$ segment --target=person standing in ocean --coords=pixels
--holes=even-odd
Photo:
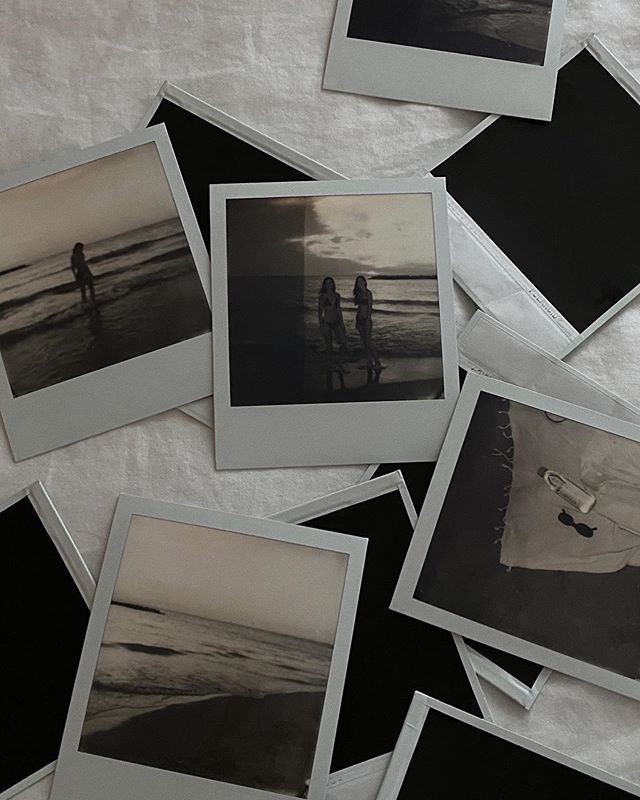
[[[74,275],[76,282],[81,290],[82,302],[86,303],[87,288],[94,307],[97,307],[95,295],[93,275],[90,270],[84,255],[84,244],[79,242],[74,245],[71,257],[71,269]]]
[[[372,337],[372,322],[373,294],[368,288],[366,278],[361,275],[356,278],[353,293],[354,303],[357,307],[355,325],[363,344],[367,361],[368,370],[374,370],[378,375],[382,368]]]
[[[335,280],[329,276],[323,280],[318,301],[318,319],[321,332],[324,340],[328,363],[327,376],[329,385],[333,369],[334,341],[338,344],[338,351],[337,370],[342,388],[344,388],[344,377],[345,370],[342,362],[346,351],[347,343],[346,330],[342,314],[340,294],[336,290]]]

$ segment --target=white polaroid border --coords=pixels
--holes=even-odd
[[[317,180],[326,180],[346,178],[339,173],[312,159],[233,117],[173,84],[165,80],[137,128],[144,129],[148,127],[160,105],[165,100],[222,130],[240,140],[262,151],[289,166],[299,170]],[[213,401],[210,396],[179,409],[208,427],[213,428]],[[206,284],[210,285],[211,277],[208,271]]]
[[[179,797],[183,800],[208,800],[213,795],[220,800],[285,800],[281,794],[112,759],[81,752],[78,747],[96,665],[114,589],[131,522],[133,516],[142,516],[206,527],[301,545],[348,555],[348,562],[326,691],[308,793],[308,800],[324,800],[340,704],[366,552],[366,540],[310,528],[304,528],[273,520],[258,519],[206,509],[124,495],[119,495],[68,715],[51,796],[52,800],[66,800],[73,796],[91,797],[95,800],[141,800],[162,797]]]
[[[297,524],[362,503],[395,491],[399,492],[412,528],[417,525],[418,515],[401,472],[396,471],[380,477],[360,482],[352,486],[274,514],[269,518]],[[353,796],[356,787],[376,785],[382,778],[392,754],[387,753],[332,773],[329,777],[327,796],[329,800],[347,799]],[[487,699],[474,668],[473,654],[461,637],[451,634],[457,649],[475,698],[485,719],[493,719]]]
[[[640,409],[618,396],[587,376],[482,311],[477,311],[458,339],[460,366],[464,369],[570,402],[579,397],[579,405],[635,424],[640,424]]]
[[[489,735],[497,737],[578,772],[636,796],[640,796],[640,786],[618,777],[606,771],[575,759],[560,752],[489,722],[480,719],[420,693],[416,692],[410,706],[404,726],[381,787],[377,800],[397,800],[406,774],[429,713],[430,709],[462,722]],[[429,763],[424,763],[425,781],[428,781]]]
[[[18,397],[13,396],[6,371],[0,359],[0,408],[14,458],[18,461],[177,407],[210,394],[212,379],[211,364],[212,342],[210,332]],[[209,302],[209,257],[192,209],[165,127],[161,125],[140,131],[15,172],[0,181],[0,192],[145,144],[155,143],[201,281]]]
[[[445,183],[440,179],[409,178],[372,180],[219,185],[211,187],[215,398],[214,407],[216,467],[220,469],[362,464],[380,461],[428,461],[436,459],[459,392],[452,278],[449,257]],[[444,398],[428,400],[330,403],[251,406],[232,406],[230,399],[230,375],[227,288],[226,207],[227,199],[348,195],[432,194],[441,331]],[[331,438],[324,435],[327,429],[333,431]]]
[[[338,0],[326,65],[323,88],[334,90],[407,101],[546,120],[551,119],[562,39],[565,0],[553,0],[544,63],[540,66],[451,52],[352,38],[347,37],[353,0]]]
[[[472,640],[481,642],[566,674],[640,701],[640,682],[559,652],[415,599],[414,594],[449,487],[480,393],[486,393],[558,415],[640,443],[640,427],[578,406],[500,381],[470,373],[466,380],[441,453],[391,605],[394,610],[452,631]]]
[[[529,686],[518,679],[506,670],[475,650],[472,645],[467,645],[468,652],[474,669],[477,675],[520,705],[527,711],[531,709],[551,674],[551,670],[544,666],[533,684]]]
[[[632,290],[580,334],[495,243],[450,194],[448,199],[451,233],[451,244],[454,278],[459,285],[480,308],[554,355],[562,358],[591,335],[640,294],[640,284]],[[587,41],[566,53],[559,62],[561,68],[584,50],[591,54],[633,98],[640,104],[640,82],[617,60],[596,35],[592,35]],[[452,156],[497,120],[500,115],[492,115],[482,121],[435,160],[427,164],[428,173]]]
[[[95,583],[81,555],[45,489],[40,481],[36,481],[8,498],[0,502],[0,514],[24,498],[28,498],[74,581],[79,592],[90,609],[95,590]],[[57,761],[53,761],[0,793],[0,800],[8,800],[44,778],[55,770]]]

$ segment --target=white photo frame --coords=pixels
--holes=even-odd
[[[497,664],[475,650],[472,645],[465,644],[473,667],[477,675],[482,678],[495,688],[502,692],[515,702],[522,706],[526,711],[530,711],[553,671],[547,668],[542,668],[538,676],[531,686],[524,683]]]
[[[160,88],[138,126],[140,130],[148,127],[163,101],[167,101],[265,153],[290,166],[308,174],[309,178],[320,180],[340,179],[346,177],[239,120],[173,84],[165,80]],[[208,427],[213,428],[213,401],[210,396],[184,406],[180,410],[196,419]],[[210,285],[210,274],[207,274],[207,280]]]
[[[414,595],[449,488],[479,397],[484,394],[516,402],[559,418],[571,420],[640,443],[640,427],[528,390],[472,373],[468,375],[451,423],[435,473],[391,605],[394,610],[445,628],[470,639],[478,641],[631,698],[640,700],[640,682],[565,653],[540,645],[416,599]]]
[[[0,407],[14,458],[18,461],[176,407],[211,394],[211,333],[207,332],[139,356],[15,397],[4,364],[0,364]],[[208,254],[198,227],[164,125],[140,131],[15,172],[0,182],[0,193],[5,191],[148,144],[156,146],[176,211],[184,232],[206,300],[210,303]]]
[[[460,366],[464,369],[571,402],[578,400],[577,404],[637,425],[640,424],[640,409],[618,396],[573,367],[482,311],[478,311],[458,338]]]
[[[400,470],[380,477],[358,483],[352,486],[274,514],[269,518],[295,524],[300,524],[324,515],[365,502],[392,492],[398,491],[411,524],[414,529],[418,516],[405,482]],[[372,787],[379,785],[393,753],[386,753],[330,774],[327,791],[327,800],[338,800],[352,798],[355,792],[362,792],[368,796],[372,793]],[[452,634],[457,649],[473,693],[484,719],[493,719],[486,696],[478,679],[478,671],[475,667],[474,653],[460,636]],[[498,671],[497,665],[491,665]]]
[[[561,44],[565,5],[564,0],[552,2],[543,66],[445,50],[425,49],[421,47],[348,37],[354,0],[338,0],[326,65],[323,88],[392,99],[546,120],[551,118]]]
[[[636,796],[640,796],[640,787],[592,765],[579,761],[551,748],[487,721],[479,719],[423,694],[416,692],[409,708],[406,720],[376,800],[397,800],[408,768],[421,735],[430,710],[438,712],[478,730],[520,747],[583,774]],[[425,763],[425,777],[429,772],[429,765]]]
[[[216,464],[218,469],[253,467],[332,465],[388,461],[429,461],[437,457],[459,390],[452,282],[448,252],[447,220],[444,183],[435,179],[392,179],[356,181],[328,181],[321,184],[291,182],[265,185],[212,186],[212,237],[214,346],[214,378],[216,389],[214,400]],[[444,391],[444,398],[432,400],[340,403],[338,410],[333,403],[269,406],[231,406],[226,235],[226,204],[230,199],[281,198],[388,194],[430,194],[432,198],[438,285]],[[321,435],[327,427],[338,426],[340,443]],[[416,426],[425,431],[424,437],[415,437]]]
[[[455,281],[481,310],[489,314],[559,358],[563,358],[591,335],[640,294],[640,284],[630,291],[583,331],[579,332],[526,276],[483,230],[452,196],[448,195],[451,235],[452,262]],[[563,67],[585,49],[636,101],[640,104],[640,83],[607,48],[595,33],[584,42],[563,55],[558,66]],[[497,121],[501,115],[495,114],[484,119],[450,148],[427,164],[427,175]]]
[[[308,800],[323,800],[326,788],[332,747],[366,551],[366,542],[361,539],[309,528],[303,528],[276,521],[255,519],[216,511],[121,495],[116,509],[70,707],[51,798],[68,798],[73,792],[88,793],[97,800],[150,798],[169,792],[186,800],[206,800],[213,792],[223,800],[279,800],[287,795],[112,759],[78,751],[79,742],[95,669],[114,589],[132,520],[137,517],[150,517],[162,521],[180,523],[303,546],[346,556],[347,562],[330,667],[308,791]]]
[[[35,510],[44,528],[53,542],[60,557],[67,568],[88,608],[91,606],[95,590],[95,583],[87,566],[54,505],[41,482],[36,481],[0,502],[0,514],[24,498],[28,498]],[[6,800],[22,792],[54,771],[56,767],[55,760],[0,793],[0,800]]]

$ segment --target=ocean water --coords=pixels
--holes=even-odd
[[[97,310],[81,302],[81,294],[70,268],[71,241],[69,251],[29,264],[15,266],[0,272],[0,348],[14,396],[24,394],[207,332],[210,328],[210,312],[180,220],[175,218],[119,235],[100,242],[85,244],[85,256],[94,277]]]
[[[181,260],[180,269],[196,268],[191,258],[185,260],[183,256],[190,255],[186,238],[179,219],[176,218],[119,235],[100,242],[85,245],[85,256],[95,280],[96,297],[100,306],[109,303],[153,281],[160,281],[175,274],[177,259]],[[0,337],[16,339],[27,336],[36,328],[55,324],[85,314],[80,302],[80,293],[70,268],[71,246],[68,251],[33,263],[10,268],[0,273]]]
[[[137,716],[174,705],[223,696],[233,696],[259,699],[268,695],[325,692],[332,650],[329,645],[164,610],[156,612],[112,604],[95,672],[83,730],[83,736],[110,730]]]
[[[231,397],[233,405],[274,405],[298,403],[347,402],[438,398],[442,391],[442,358],[437,278],[406,278],[368,279],[373,296],[372,339],[384,368],[376,381],[370,382],[363,345],[355,325],[356,307],[353,302],[353,278],[336,278],[336,286],[340,295],[349,349],[344,359],[348,372],[344,374],[345,388],[340,388],[328,358],[318,321],[318,298],[323,276],[292,275],[284,277],[231,277],[228,281]]]
[[[368,287],[373,295],[373,340],[381,359],[414,357],[421,358],[441,357],[440,321],[437,278],[391,278],[387,279],[368,279]],[[351,360],[365,358],[359,334],[355,326],[356,307],[353,301],[354,279],[337,277],[336,288],[341,297],[341,305],[347,333],[347,344]],[[311,349],[324,349],[318,322],[318,297],[323,277],[311,276],[304,279],[305,337]]]

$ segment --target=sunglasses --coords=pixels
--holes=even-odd
[[[591,538],[594,534],[598,527],[591,527],[583,523],[576,523],[571,515],[564,510],[558,515],[558,520],[564,525],[572,527],[576,530],[577,533],[586,538]]]

